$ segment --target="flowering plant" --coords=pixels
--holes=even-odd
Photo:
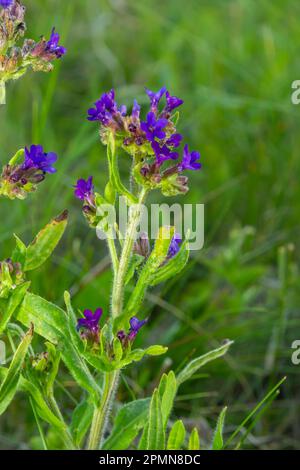
[[[153,344],[143,349],[135,347],[135,341],[152,321],[143,314],[143,302],[147,289],[164,282],[181,272],[188,261],[189,255],[188,239],[178,234],[173,226],[161,226],[153,246],[145,233],[136,234],[141,220],[141,209],[151,191],[158,190],[165,196],[183,196],[188,190],[188,172],[201,170],[200,153],[190,150],[186,143],[180,151],[184,138],[177,130],[180,108],[184,102],[163,87],[157,92],[146,89],[150,107],[144,115],[136,99],[129,113],[124,105],[117,105],[114,89],[104,93],[88,111],[88,120],[98,123],[101,142],[107,147],[108,181],[102,193],[95,191],[94,176],[83,175],[74,186],[74,196],[82,202],[82,211],[89,226],[105,233],[111,261],[113,280],[110,312],[104,312],[99,306],[95,311],[85,308],[76,315],[68,291],[64,294],[65,309],[53,304],[30,291],[29,272],[40,267],[50,256],[62,237],[67,226],[68,212],[64,211],[39,232],[35,239],[27,246],[19,237],[15,236],[15,248],[8,258],[0,262],[0,333],[8,334],[15,351],[8,367],[0,367],[0,414],[4,413],[18,391],[28,394],[35,417],[47,423],[59,434],[62,449],[119,449],[136,448],[148,450],[165,449],[185,449],[196,450],[200,448],[198,431],[195,427],[188,437],[182,420],[171,422],[172,407],[179,387],[193,376],[203,365],[224,355],[233,342],[228,340],[215,349],[190,361],[177,373],[171,370],[163,374],[151,396],[124,404],[116,413],[113,406],[122,370],[145,357],[166,354],[168,347]],[[25,31],[24,16],[25,9],[18,0],[0,0],[0,86],[3,103],[5,82],[18,78],[30,67],[34,70],[51,70],[53,60],[62,57],[67,50],[59,44],[59,36],[53,28],[49,41],[43,38],[38,42],[26,40],[21,48],[15,45]],[[39,183],[56,170],[57,155],[53,152],[46,152],[41,145],[32,145],[18,151],[3,168],[0,180],[0,196],[23,199],[38,188]],[[66,367],[82,391],[82,401],[74,408],[70,422],[63,414],[54,396],[61,362]],[[105,206],[116,205],[118,196],[124,198],[130,211],[125,234],[120,233],[120,227],[105,216]],[[132,160],[129,189],[122,181],[119,170],[118,158],[122,153]],[[224,448],[222,433],[226,407],[219,416],[211,446],[214,450]],[[44,350],[41,354],[34,351],[32,341],[34,333],[45,340]],[[21,335],[21,343],[16,348],[12,337]],[[49,448],[48,438],[41,433],[44,447]],[[28,327],[25,335],[19,325]]]

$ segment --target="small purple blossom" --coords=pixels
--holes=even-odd
[[[67,51],[65,47],[59,45],[60,36],[56,31],[55,33],[55,28],[53,27],[49,41],[46,44],[46,52],[50,52],[50,53],[55,55],[57,58],[61,58]]]
[[[96,335],[99,331],[99,322],[102,315],[103,311],[101,308],[97,308],[94,313],[91,310],[87,309],[83,312],[84,317],[78,319],[77,324],[77,330],[83,328],[87,330],[91,333]]]
[[[168,124],[168,120],[163,118],[159,119],[156,119],[154,112],[149,112],[147,115],[147,121],[145,122],[141,122],[141,129],[145,132],[147,140],[151,142],[153,142],[156,138],[161,139],[165,138],[166,134],[163,130],[167,125]]]
[[[160,146],[158,142],[154,141],[153,143],[152,141],[152,147],[154,151],[156,158],[157,163],[160,165],[164,162],[170,160],[176,160],[179,156],[177,152],[173,152],[167,145],[164,145]]]
[[[11,6],[12,5],[14,0],[0,0],[0,6],[1,6],[5,9]]]
[[[165,93],[166,91],[166,87],[162,87],[158,92],[154,92],[146,88],[146,90],[145,88],[147,94],[150,99],[151,106],[151,110],[152,112],[156,112],[158,108],[159,103],[162,97]]]
[[[131,115],[133,120],[138,120],[140,116],[140,112],[141,108],[140,106],[136,100],[134,100],[132,111],[132,113]]]
[[[142,327],[143,325],[147,323],[147,320],[143,320],[141,321],[136,317],[132,317],[129,322],[130,324],[130,328],[128,336],[129,341],[133,341],[135,338],[137,334]]]
[[[117,104],[115,100],[115,93],[112,88],[108,93],[103,93],[99,100],[95,102],[95,108],[90,108],[88,111],[88,121],[100,121],[104,126],[108,126],[112,120],[114,116],[119,112]],[[126,109],[125,112],[126,114]]]
[[[165,113],[169,114],[175,109],[183,104],[184,102],[183,100],[175,96],[171,96],[169,92],[167,90],[166,93],[166,101],[167,103],[164,109],[163,113]]]
[[[79,179],[74,187],[75,189],[74,193],[77,198],[81,200],[88,199],[86,200],[90,199],[94,189],[93,181],[93,177],[91,175],[87,180],[83,179]]]
[[[171,135],[169,139],[166,142],[167,145],[176,148],[180,146],[182,139],[182,135],[178,133],[174,133],[176,134]]]
[[[22,170],[28,170],[32,168],[38,169],[46,173],[55,173],[57,170],[52,166],[57,160],[57,155],[53,152],[46,153],[41,145],[31,145],[30,150],[25,146],[25,160],[22,166]]]
[[[182,243],[182,239],[180,235],[181,234],[176,233],[173,237],[170,244],[168,253],[167,257],[168,259],[172,258],[179,252],[180,248],[180,244]]]
[[[187,170],[199,170],[202,166],[200,162],[197,161],[200,159],[200,153],[195,151],[189,152],[188,145],[185,145],[184,148],[183,153],[183,157],[181,162],[178,166],[178,170],[180,171]]]

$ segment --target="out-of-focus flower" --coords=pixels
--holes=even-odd
[[[4,9],[9,7],[13,4],[14,0],[0,0],[0,6],[4,8]]]
[[[176,233],[173,237],[170,244],[167,257],[168,259],[172,258],[179,252],[180,248],[180,244],[182,243],[182,239],[180,235],[181,234]]]
[[[54,54],[57,58],[61,58],[67,52],[66,48],[60,45],[59,46],[60,36],[56,31],[55,33],[55,28],[53,27],[49,41],[47,41],[46,46],[46,51],[48,51],[52,54]]]
[[[158,92],[154,92],[146,88],[146,90],[145,88],[147,94],[150,99],[151,107],[151,111],[155,113],[157,112],[159,103],[161,99],[166,92],[166,87],[162,87]]]

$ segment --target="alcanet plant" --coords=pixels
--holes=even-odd
[[[113,274],[110,312],[105,312],[99,307],[94,312],[87,308],[75,314],[68,291],[64,296],[65,305],[64,309],[31,292],[28,273],[40,267],[50,256],[62,237],[67,225],[68,213],[64,211],[39,232],[28,246],[15,234],[15,248],[8,258],[0,263],[0,335],[5,334],[9,339],[13,355],[8,367],[0,366],[0,415],[4,413],[18,391],[28,396],[40,433],[42,446],[46,449],[51,447],[50,433],[54,433],[59,441],[58,447],[65,449],[118,449],[137,448],[145,450],[181,449],[198,450],[200,446],[198,430],[194,428],[188,436],[182,420],[170,421],[174,401],[179,387],[204,365],[224,355],[233,342],[228,340],[215,349],[190,361],[176,375],[172,370],[163,374],[151,397],[134,400],[120,406],[116,414],[115,397],[122,370],[147,356],[155,356],[167,353],[167,347],[154,344],[143,349],[135,347],[135,340],[152,320],[143,314],[143,302],[147,289],[164,282],[181,272],[189,258],[188,239],[182,240],[173,227],[160,227],[153,247],[145,234],[136,235],[141,216],[141,208],[151,190],[159,190],[165,196],[179,196],[188,192],[188,178],[185,171],[198,171],[201,167],[199,153],[184,145],[180,152],[183,137],[176,129],[182,100],[170,94],[165,87],[156,92],[146,89],[151,106],[143,117],[138,103],[134,101],[131,112],[116,103],[114,90],[104,93],[88,112],[88,119],[98,123],[101,141],[107,147],[108,181],[102,193],[95,191],[92,175],[76,182],[74,194],[83,204],[83,213],[90,227],[100,229],[106,233]],[[0,0],[0,78],[2,85],[2,102],[5,81],[20,77],[30,65],[35,70],[49,70],[53,59],[61,57],[65,52],[54,29],[49,41],[43,39],[38,43],[28,40],[20,49],[14,44],[24,33],[24,9],[18,0]],[[57,154],[46,153],[40,144],[19,150],[3,169],[0,181],[0,195],[11,199],[24,198],[34,190],[47,174],[54,172]],[[81,400],[73,409],[71,420],[67,420],[56,399],[56,385],[61,361],[68,370],[82,391]],[[103,206],[115,205],[119,196],[124,197],[130,213],[125,234],[121,234],[116,223],[111,224],[104,213]],[[226,406],[219,416],[211,444],[212,449],[224,449],[223,430]],[[118,162],[118,157],[127,155],[132,159],[129,189],[121,180]],[[32,341],[34,333],[46,340],[41,354],[34,351]],[[274,399],[281,381],[260,404]],[[228,443],[237,435],[242,426],[233,433]],[[47,434],[40,420],[49,425]],[[15,339],[21,337],[21,342],[15,347]],[[22,326],[29,330],[24,334]]]

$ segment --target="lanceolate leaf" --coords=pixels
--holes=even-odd
[[[198,371],[198,369],[205,365],[205,364],[222,356],[226,353],[233,342],[228,340],[227,342],[220,347],[192,360],[179,374],[177,377],[177,382],[178,386],[187,380],[194,374]]]
[[[62,348],[61,357],[76,381],[96,399],[100,394],[100,390],[98,385],[84,361],[80,352],[72,341],[69,331],[66,314],[62,309],[40,297],[31,293],[27,293],[22,304],[18,310],[17,317],[19,321],[27,326],[32,322],[35,327],[35,331],[50,342],[57,344]]]
[[[142,399],[131,402],[123,406],[118,413],[114,423],[114,426],[110,435],[103,445],[103,449],[112,450],[123,450],[127,449],[138,434],[138,433],[145,425],[148,419],[150,398]]]
[[[80,447],[85,436],[91,424],[94,410],[93,404],[88,401],[88,399],[83,400],[75,409],[72,415],[72,420],[70,430],[74,439],[76,446]]]
[[[223,430],[225,418],[227,407],[224,407],[220,414],[218,418],[217,424],[214,435],[212,443],[212,449],[215,450],[221,450],[223,447]]]
[[[151,401],[149,415],[149,421],[146,439],[146,450],[164,450],[165,446],[165,433],[163,424],[163,420],[161,406],[161,402],[158,389],[155,389]]]
[[[163,375],[159,385],[159,392],[161,400],[161,406],[163,422],[164,430],[166,430],[167,425],[169,417],[173,407],[174,401],[177,391],[177,383],[175,375],[173,371],[170,371],[167,375],[165,374]]]
[[[33,326],[31,326],[29,330],[24,337],[18,347],[14,355],[5,377],[0,387],[0,415],[4,412],[12,400],[18,388],[19,381],[21,376],[21,371],[23,363],[33,336]]]
[[[167,445],[167,450],[180,450],[182,446],[184,443],[186,432],[184,425],[182,421],[183,420],[179,420],[174,423],[174,424],[170,432]]]
[[[0,335],[4,331],[11,318],[15,311],[22,301],[30,285],[30,282],[25,282],[22,284],[18,285],[12,293],[8,300],[3,300],[0,304]]]
[[[188,450],[200,450],[200,441],[198,432],[196,428],[193,428],[193,429],[190,435],[188,446]]]
[[[37,268],[43,264],[48,258],[52,253],[59,242],[65,230],[67,223],[68,216],[68,212],[65,211],[55,218],[45,227],[39,233],[29,246],[27,247],[26,254],[26,258],[24,267],[24,271],[29,271]]]

